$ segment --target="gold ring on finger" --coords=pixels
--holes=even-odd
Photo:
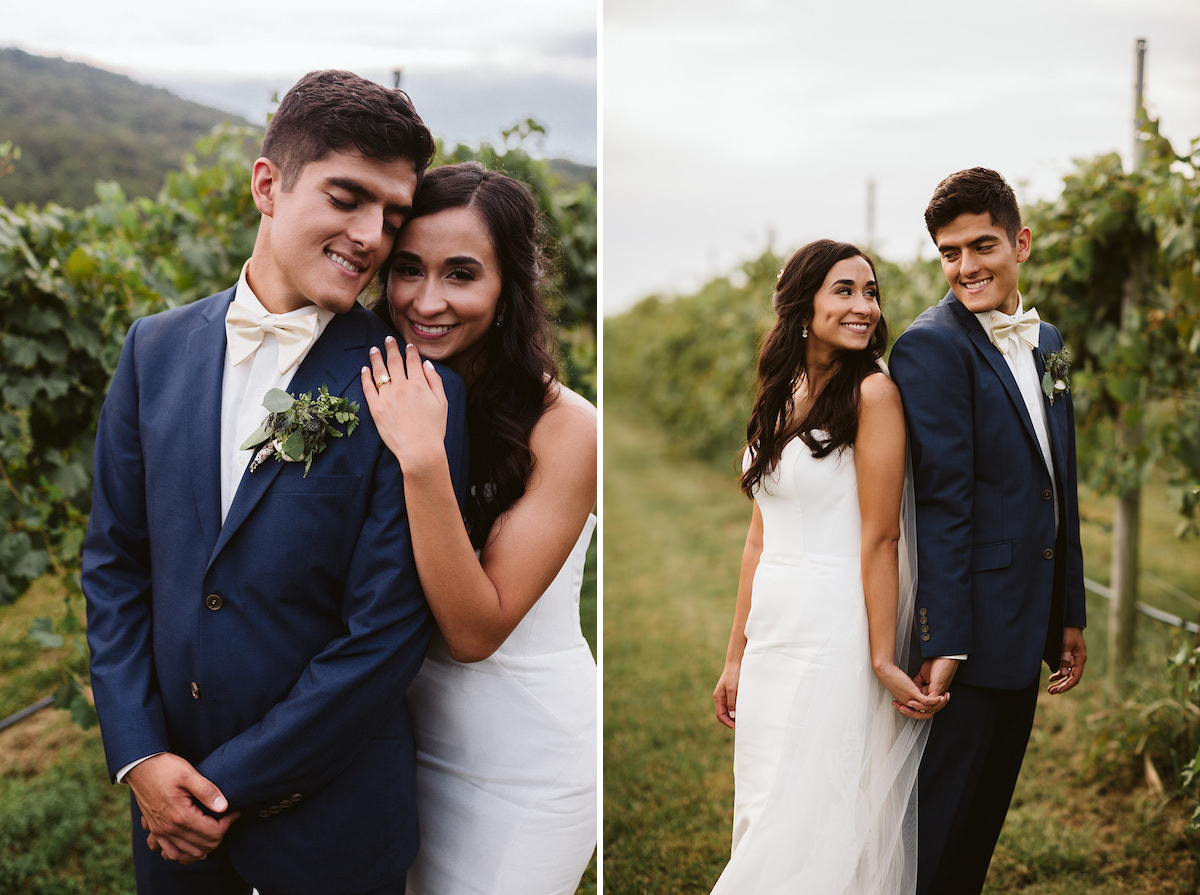
[[[387,384],[391,381],[391,377],[385,373],[376,381],[377,389]]]

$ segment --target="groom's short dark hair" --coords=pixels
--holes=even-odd
[[[419,179],[433,157],[435,145],[432,135],[403,91],[384,87],[348,71],[324,70],[311,72],[299,80],[286,94],[268,125],[263,139],[262,154],[280,169],[284,191],[292,189],[305,166],[340,151],[356,151],[370,159],[388,161],[404,158],[412,161]]]
[[[1020,210],[1013,190],[1000,174],[993,170],[981,167],[975,167],[951,174],[939,183],[925,211],[925,220],[928,232],[936,245],[938,231],[963,214],[990,214],[994,224],[1003,229],[1011,243],[1015,244],[1021,225]]]

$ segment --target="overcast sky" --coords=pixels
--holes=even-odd
[[[304,0],[283,4],[236,0],[208,0],[201,4],[166,3],[159,0],[56,0],[48,5],[35,2],[9,3],[0,17],[0,46],[15,46],[35,55],[58,56],[112,70],[263,123],[272,90],[286,91],[305,71],[322,68],[345,68],[390,85],[394,68],[403,67],[402,84],[436,135],[464,141],[499,140],[499,130],[532,115],[547,127],[546,155],[564,155],[589,165],[597,162],[597,0],[530,0],[500,5],[488,0],[464,0],[448,5],[419,0],[359,0],[353,3],[320,3]]]
[[[1195,0],[1010,0],[1002,4],[876,0],[789,2],[782,0],[605,0],[603,7],[604,313],[613,313],[650,292],[685,293],[766,249],[772,236],[780,253],[823,236],[863,243],[867,236],[867,182],[876,181],[875,243],[879,254],[894,260],[934,256],[921,216],[934,187],[945,174],[978,164],[998,169],[1014,185],[1022,202],[1056,195],[1073,158],[1131,151],[1135,39],[1148,39],[1146,94],[1148,106],[1179,150],[1200,135],[1200,3]]]

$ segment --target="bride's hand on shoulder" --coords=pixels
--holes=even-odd
[[[447,423],[448,405],[441,378],[431,363],[422,360],[416,348],[410,344],[402,352],[396,340],[390,335],[385,341],[386,359],[376,346],[370,349],[370,367],[364,366],[361,372],[362,385],[369,410],[382,440],[399,462],[405,475],[409,476],[446,462],[444,443]]]
[[[714,707],[717,720],[731,729],[736,729],[735,717],[738,683],[740,675],[740,665],[734,665],[726,664],[715,688],[713,695]]]
[[[948,703],[949,693],[938,696],[927,695],[906,673],[893,663],[875,666],[874,672],[878,680],[893,696],[893,705],[902,716],[921,720],[928,720]]]

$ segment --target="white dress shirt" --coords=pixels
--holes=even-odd
[[[242,478],[254,451],[239,448],[263,421],[267,414],[262,402],[266,392],[273,388],[286,390],[297,369],[307,354],[307,349],[292,367],[281,373],[278,369],[278,343],[274,333],[266,332],[260,345],[250,356],[235,366],[227,349],[225,354],[222,391],[221,428],[221,519],[223,524]],[[312,305],[281,315],[270,315],[252,291],[246,280],[247,264],[243,266],[233,301],[259,316],[286,317],[316,314],[318,319],[314,344],[335,314]]]

